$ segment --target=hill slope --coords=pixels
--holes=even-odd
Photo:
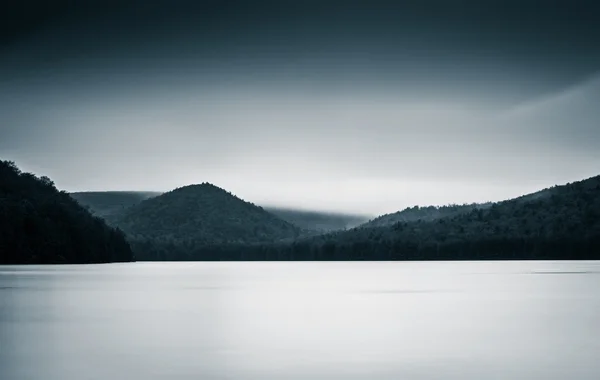
[[[175,190],[166,198],[162,196],[147,200],[127,211],[130,219],[124,218],[119,223],[133,236],[133,244],[144,260],[468,260],[505,259],[600,259],[600,176],[543,190],[514,199],[491,204],[437,207],[412,208],[390,215],[397,219],[390,225],[389,219],[381,226],[366,224],[350,230],[309,237],[298,237],[298,229],[270,214],[261,208],[245,202],[218,188],[208,184],[191,186]],[[271,226],[263,234],[257,226]]]
[[[404,260],[421,259],[425,260],[438,259],[454,260],[461,259],[600,259],[600,175],[586,180],[552,188],[514,199],[497,203],[485,208],[474,209],[469,212],[430,221],[399,222],[389,227],[360,227],[350,231],[331,234],[298,242],[295,254],[316,255],[322,259],[360,258]]]
[[[133,253],[121,232],[107,226],[102,219],[94,217],[67,194],[57,190],[51,180],[46,177],[38,178],[28,173],[21,173],[14,163],[0,160],[0,264],[100,263],[133,260]]]
[[[189,257],[201,260],[209,259],[246,260],[447,260],[554,259],[600,259],[600,176],[590,179],[549,189],[511,200],[495,203],[486,208],[477,208],[468,212],[429,221],[420,220],[397,223],[391,226],[377,227],[360,227],[347,231],[342,231],[309,238],[298,239],[292,243],[282,242],[272,244],[219,247],[209,251],[203,250],[189,251]]]
[[[274,216],[261,208],[238,198],[222,189],[207,183],[197,185],[192,185],[180,188],[146,200],[126,210],[115,222],[139,248],[141,243],[166,244],[171,246],[204,247],[213,245],[262,243],[294,238],[300,235],[299,228]]]
[[[368,222],[361,225],[361,227],[381,227],[390,226],[400,222],[431,221],[447,217],[455,216],[460,214],[467,213],[473,210],[486,208],[491,206],[491,202],[484,204],[468,204],[464,205],[432,206],[422,207],[416,206],[407,208],[401,211],[380,216]]]
[[[315,211],[298,210],[289,208],[268,207],[264,207],[264,210],[283,220],[293,224],[303,230],[303,233],[312,235],[355,227],[367,221],[368,217],[363,216]],[[155,192],[129,191],[106,191],[104,192],[79,192],[71,193],[70,195],[93,214],[103,218],[110,224],[115,222],[128,208],[136,205],[147,199],[161,195],[161,193]]]

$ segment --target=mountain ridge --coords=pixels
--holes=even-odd
[[[146,252],[145,260],[399,260],[478,260],[501,259],[583,259],[600,258],[600,175],[587,179],[551,187],[503,201],[483,204],[413,207],[379,217],[389,219],[380,225],[369,222],[350,229],[307,236],[300,233],[285,234],[265,239],[249,239],[243,234],[248,232],[248,219],[238,218],[243,238],[224,230],[214,238],[203,239],[202,234],[195,235],[185,232],[157,240],[132,239],[137,252]],[[194,189],[229,197],[245,207],[275,217],[263,208],[244,201],[213,185],[192,185],[169,192],[177,194],[190,191],[193,200]],[[231,210],[227,203],[215,202],[221,206],[219,211],[229,214]],[[148,229],[147,237],[162,231],[159,225]],[[213,212],[212,220],[218,224],[223,215]],[[147,200],[135,207],[157,201],[158,197]],[[164,222],[164,215],[159,213],[153,219]],[[233,212],[233,219],[239,214],[239,210]],[[179,199],[185,204],[185,195]],[[169,207],[177,203],[167,202]],[[390,215],[397,219],[390,220]]]
[[[369,252],[372,259],[403,260],[445,260],[530,259],[600,259],[600,175],[579,181],[555,186],[516,198],[494,203],[486,208],[480,208],[448,217],[426,221],[399,222],[391,226],[375,227],[359,227],[351,230],[314,237],[297,244],[311,246],[312,251],[320,252],[329,259],[335,259],[336,255],[346,251],[359,255]]]
[[[493,204],[486,208],[477,208],[470,211],[428,221],[420,220],[396,223],[390,226],[374,227],[361,227],[309,237],[302,237],[293,241],[282,241],[263,244],[244,244],[216,245],[191,249],[169,246],[171,250],[180,251],[176,256],[184,260],[309,260],[326,261],[349,260],[559,260],[600,259],[600,175],[580,181],[545,189],[541,191]]]

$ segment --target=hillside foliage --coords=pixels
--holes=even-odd
[[[100,263],[133,261],[133,255],[123,233],[106,225],[102,219],[91,215],[65,192],[57,190],[52,181],[47,177],[37,177],[33,174],[21,172],[13,162],[0,160],[0,264]]]
[[[194,247],[207,247],[217,245],[225,245],[266,243],[297,238],[300,234],[299,228],[271,214],[260,207],[242,200],[228,192],[211,184],[204,184],[186,186],[146,200],[127,209],[114,223],[124,231],[142,258],[156,247],[175,246],[188,252]],[[146,249],[138,248],[146,246],[150,247]]]
[[[250,242],[245,244],[233,241],[226,244],[208,244],[192,239],[181,245],[175,241],[165,242],[154,246],[139,244],[136,248],[145,252],[146,259],[154,260],[418,260],[571,259],[600,259],[600,176],[590,179],[545,190],[544,196],[527,196],[493,204],[488,207],[474,208],[470,211],[430,220],[420,220],[398,222],[390,226],[374,227],[365,226],[346,231],[335,232],[313,237],[269,243]]]
[[[300,228],[302,236],[316,235],[329,232],[353,228],[367,221],[368,217],[360,215],[327,212],[277,207],[262,207],[268,212],[277,217]],[[155,197],[161,194],[157,192],[127,191],[105,191],[101,192],[77,192],[69,194],[83,206],[87,208],[91,213],[104,219],[110,224],[114,223],[130,208],[149,198]]]

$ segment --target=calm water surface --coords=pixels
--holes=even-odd
[[[99,379],[304,379],[545,379],[600,379],[600,262],[479,262],[381,263],[144,263],[86,266],[32,266],[0,267],[0,379],[70,380]]]

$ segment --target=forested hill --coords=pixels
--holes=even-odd
[[[180,188],[146,200],[126,210],[115,223],[126,232],[131,241],[157,244],[157,243],[188,247],[218,244],[245,244],[263,242],[270,242],[298,237],[301,229],[274,216],[260,207],[242,200],[228,192],[211,184],[205,183],[198,185],[192,185]]]
[[[22,173],[13,162],[0,161],[0,264],[94,263],[133,261],[133,254],[122,232],[107,226],[103,220],[93,216],[66,193],[57,190],[51,180],[45,176],[39,178],[29,173]]]
[[[477,208],[468,212],[429,221],[400,222],[388,227],[363,227],[344,232],[330,234],[297,242],[294,246],[288,247],[287,253],[296,257],[308,257],[326,260],[347,259],[396,260],[531,259],[600,259],[600,175],[586,180],[552,188],[530,195],[494,204],[485,208]]]
[[[410,207],[398,212],[382,215],[360,226],[363,227],[381,227],[390,226],[400,222],[431,221],[442,218],[455,216],[460,214],[467,213],[476,209],[481,209],[489,207],[493,204],[491,203],[480,204],[475,203],[471,204],[459,205],[435,206],[420,207],[418,206]]]
[[[311,235],[356,227],[365,222],[370,218],[365,216],[359,215],[307,210],[299,210],[290,208],[274,207],[262,207],[267,211],[275,216],[296,226],[302,230],[304,235]],[[122,214],[129,208],[138,204],[147,199],[158,196],[162,193],[155,192],[130,191],[105,191],[101,192],[76,192],[69,194],[93,214],[102,217],[111,225]]]
[[[436,260],[567,259],[600,259],[600,177],[595,177],[587,180],[551,188],[541,192],[494,204],[485,208],[475,208],[468,212],[427,221],[423,220],[399,222],[391,226],[377,227],[359,227],[351,230],[331,233],[315,237],[298,239],[292,243],[286,242],[259,244],[219,245],[186,249],[179,259],[204,260]]]
[[[511,200],[490,204],[435,207],[415,207],[381,217],[351,230],[329,233],[319,236],[306,237],[299,228],[283,220],[284,212],[280,212],[281,219],[255,205],[248,203],[217,187],[209,184],[187,186],[147,200],[126,209],[116,223],[128,233],[131,244],[141,260],[437,260],[524,259],[600,259],[600,176],[543,190]],[[298,216],[292,212],[288,219]]]

